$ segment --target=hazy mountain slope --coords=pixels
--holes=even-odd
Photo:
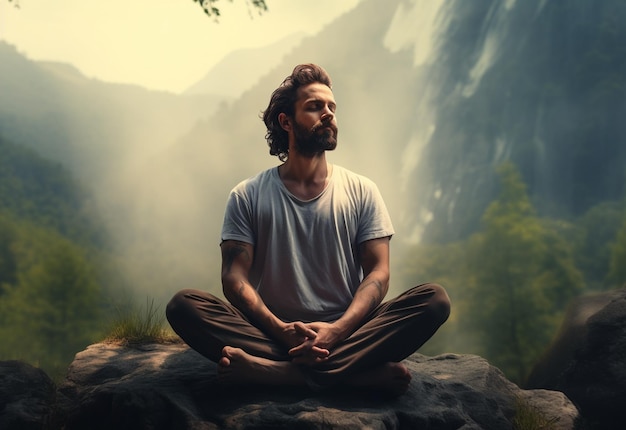
[[[241,49],[229,53],[217,64],[199,81],[187,89],[183,94],[209,94],[218,95],[229,100],[235,99],[258,82],[261,76],[274,66],[305,37],[306,33],[300,32],[288,36],[266,47]]]
[[[10,143],[0,136],[0,213],[53,230],[70,239],[83,245],[102,245],[104,240],[97,213],[93,211],[92,198],[75,181],[67,170],[57,163],[46,160],[28,148]]]
[[[150,154],[162,149],[184,133],[200,118],[208,116],[217,106],[220,99],[214,96],[189,96],[183,97],[168,93],[149,91],[136,86],[110,84],[84,77],[77,71],[66,65],[33,62],[22,56],[10,45],[0,41],[0,133],[14,142],[27,145],[45,156],[62,162],[91,183],[96,181],[138,154]]]

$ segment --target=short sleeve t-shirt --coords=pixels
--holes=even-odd
[[[240,183],[231,191],[227,203],[221,237],[222,241],[235,240],[252,244],[254,248],[254,259],[249,276],[250,281],[271,311],[284,321],[332,321],[338,319],[350,304],[363,275],[358,256],[358,245],[365,241],[393,235],[394,231],[388,211],[376,185],[369,179],[335,165],[327,186],[316,198],[304,202],[291,194],[280,179],[277,168],[270,169]]]

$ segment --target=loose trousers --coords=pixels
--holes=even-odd
[[[414,287],[374,309],[357,330],[331,350],[328,359],[314,366],[301,366],[301,370],[312,386],[324,387],[338,384],[344,379],[389,362],[399,362],[419,349],[449,317],[450,303],[447,293],[440,285],[429,283]],[[287,349],[251,323],[237,308],[207,292],[187,289],[176,294],[169,303],[166,310],[167,319],[174,330],[189,346],[216,363],[221,359],[223,346],[237,347],[252,355],[278,361],[291,360]]]

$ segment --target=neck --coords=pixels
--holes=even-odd
[[[331,167],[326,161],[324,154],[312,158],[302,157],[292,157],[291,155],[285,163],[279,167],[279,174],[283,183],[290,192],[301,200],[309,200],[318,196],[323,192],[327,185],[331,171]]]
[[[303,184],[312,184],[321,182],[325,182],[329,174],[330,168],[326,160],[325,153],[320,154],[313,157],[304,157],[295,153],[290,155],[283,165],[279,166],[279,171],[283,180],[287,180]]]

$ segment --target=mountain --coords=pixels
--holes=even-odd
[[[268,46],[256,48],[250,48],[237,50],[228,54],[219,62],[199,81],[187,89],[183,94],[210,94],[217,95],[229,100],[235,99],[258,82],[264,70],[272,68],[281,61],[283,57],[302,41],[307,33],[299,32],[290,35]]]
[[[13,46],[0,42],[0,118],[0,134],[16,143],[25,144],[47,158],[64,163],[82,179],[86,179],[90,183],[98,183],[115,169],[128,162],[138,154],[142,156],[157,152],[177,139],[197,121],[211,114],[220,104],[222,97],[208,95],[183,97],[169,93],[150,91],[137,86],[112,84],[87,78],[71,66],[57,63],[31,61],[19,53]]]
[[[13,144],[0,136],[0,213],[39,226],[50,229],[75,242],[89,246],[102,246],[104,241],[97,213],[91,212],[93,208],[92,197],[75,181],[70,172],[59,164],[45,159],[32,150],[20,145]]]
[[[541,216],[569,220],[575,219],[603,202],[624,199],[626,189],[626,124],[622,119],[626,113],[626,30],[620,23],[626,16],[626,4],[618,0],[611,0],[598,3],[588,0],[559,2],[521,1],[445,2],[439,13],[438,44],[427,80],[430,87],[428,101],[434,127],[414,171],[427,173],[427,181],[417,186],[412,213],[425,206],[431,219],[423,238],[434,241],[448,241],[466,237],[479,227],[482,213],[498,190],[493,168],[505,160],[513,161],[522,173],[535,207]],[[415,46],[420,42],[409,34],[410,43]]]

